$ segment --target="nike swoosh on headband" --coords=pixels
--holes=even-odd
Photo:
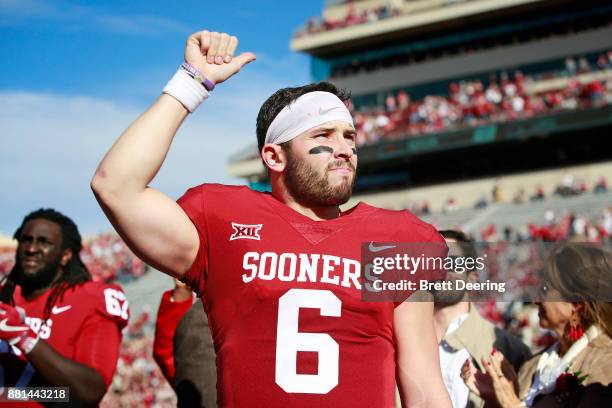
[[[271,122],[266,132],[265,143],[277,144],[281,144],[291,140],[306,131],[327,122],[340,121],[347,123],[354,127],[354,123],[350,113],[343,101],[334,94],[329,92],[321,91],[312,91],[301,96],[281,110]]]
[[[336,107],[332,107],[327,109],[323,109],[322,107],[319,107],[319,115],[324,115],[331,111],[331,110],[336,109]]]

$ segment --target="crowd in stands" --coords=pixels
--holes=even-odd
[[[105,283],[116,282],[125,283],[140,277],[146,272],[147,267],[140,259],[135,256],[118,236],[112,233],[104,233],[84,241],[81,256],[84,262],[92,275],[94,281],[105,282]],[[0,277],[9,273],[14,263],[14,254],[15,248],[5,248],[0,250]]]
[[[569,111],[612,104],[612,50],[599,55],[596,64],[591,65],[586,58],[566,58],[565,70],[547,72],[526,76],[519,70],[513,74],[501,73],[498,78],[491,74],[488,86],[479,80],[467,80],[450,83],[448,95],[429,95],[414,101],[404,89],[386,96],[384,105],[376,108],[355,108],[352,102],[348,102],[357,132],[357,145],[362,146],[374,144],[381,141],[403,139],[407,137],[418,137],[428,134],[482,125],[523,119],[565,111]],[[528,92],[535,84],[559,78],[566,79],[566,86],[542,92]],[[605,73],[605,79],[599,79],[594,76],[587,81],[580,76],[588,73]],[[260,156],[256,149],[242,159],[254,159]]]
[[[551,210],[545,211],[543,222],[532,222],[517,229],[510,226],[504,227],[502,231],[498,231],[493,223],[481,230],[481,238],[486,241],[495,241],[499,240],[510,241],[522,241],[527,240],[536,241],[553,242],[561,240],[571,240],[596,243],[607,242],[612,242],[612,205],[602,211],[598,216],[590,217],[575,213],[569,210],[556,214]]]
[[[343,17],[335,19],[333,18],[310,17],[304,26],[299,29],[294,33],[294,37],[299,37],[311,35],[317,33],[335,30],[352,26],[375,22],[397,16],[407,14],[408,12],[392,6],[383,4],[372,8],[368,8],[357,11],[355,5],[355,0],[348,0],[343,3],[347,3],[347,12]],[[422,2],[421,7],[414,9],[411,13],[416,13],[436,7],[462,2],[468,0],[447,0],[443,3]]]
[[[14,247],[0,247],[0,280],[4,276],[9,273],[13,265],[14,265],[15,249]]]
[[[536,186],[532,193],[528,194],[525,188],[520,188],[515,191],[511,198],[511,202],[517,205],[523,204],[529,202],[535,202],[544,200],[550,195],[562,197],[571,197],[589,193],[598,194],[609,192],[607,178],[602,176],[591,186],[583,177],[575,177],[570,174],[565,174],[560,183],[556,186],[551,194],[547,195],[544,188],[541,184]],[[490,199],[484,194],[473,203],[473,209],[481,209],[486,207],[493,203],[501,203],[509,200],[504,195],[498,179],[492,189]],[[416,215],[423,216],[431,214],[432,210],[428,201],[414,202],[404,207]],[[467,203],[459,203],[455,197],[449,196],[444,202],[440,209],[441,213],[446,214],[450,213],[460,208],[465,208]]]
[[[134,255],[121,239],[121,238],[112,233],[107,233],[99,235],[85,243],[81,255],[83,260],[88,267],[94,278],[94,280],[106,282],[118,281],[122,283],[126,283],[145,274],[146,266],[139,258]]]
[[[568,80],[566,86],[537,93],[527,92],[534,82],[541,81],[559,74],[558,72],[542,74],[537,78],[524,76],[519,70],[512,75],[501,73],[499,77],[492,75],[487,86],[481,80],[468,80],[450,83],[448,95],[429,95],[420,100],[413,101],[404,89],[387,95],[384,106],[360,111],[352,109],[358,137],[357,142],[359,146],[376,143],[382,140],[390,140],[467,127],[473,127],[489,123],[510,121],[558,112],[612,104],[612,75],[600,80],[594,76],[587,81],[582,81],[579,76],[591,72],[601,72],[612,69],[612,50],[599,56],[597,67],[593,70],[585,58],[580,58],[577,63],[572,57],[566,60],[566,69],[563,73]]]
[[[310,17],[305,25],[295,33],[294,37],[299,37],[332,30],[373,22],[400,15],[401,11],[398,9],[384,5],[358,12],[356,10],[354,4],[349,4],[347,14],[341,19]]]
[[[479,239],[489,242],[506,241],[512,242],[535,241],[553,242],[563,240],[571,240],[596,243],[605,242],[612,242],[612,205],[600,211],[601,213],[590,217],[567,210],[557,213],[552,210],[544,211],[544,220],[535,220],[520,227],[504,226],[500,228],[492,222],[481,229]],[[425,215],[430,214],[428,202],[413,206],[410,211],[418,215]],[[445,205],[446,209],[457,204],[451,197]]]
[[[597,194],[607,193],[608,189],[607,180],[605,176],[601,176],[594,184],[591,188],[586,179],[582,177],[575,177],[567,172],[559,184],[555,186],[552,196],[567,197],[578,196],[590,192]],[[530,196],[524,188],[520,188],[516,190],[512,197],[513,204],[523,204],[529,201],[534,202],[544,200],[547,196],[543,187],[540,183],[535,189]],[[499,202],[503,201],[499,185],[496,183],[492,191],[491,202]],[[474,204],[474,208],[481,208],[485,207],[490,203],[483,197]]]
[[[537,305],[519,302],[496,302],[491,300],[489,301],[475,303],[480,313],[488,320],[493,323],[499,328],[508,330],[523,340],[524,343],[534,352],[539,351],[553,343],[555,339],[550,332],[540,328],[538,322],[538,312]]]
[[[608,191],[607,180],[603,175],[599,179],[591,189],[584,178],[575,178],[570,174],[566,174],[563,178],[562,182],[555,187],[553,194],[562,197],[567,197],[576,196],[587,193],[591,191],[595,194],[600,194]],[[547,198],[543,188],[540,184],[529,197],[524,188],[517,189],[511,201],[515,204],[522,204],[528,201],[534,202]],[[476,203],[475,207],[478,208],[479,203]],[[486,206],[485,202],[482,206]]]
[[[176,398],[174,392],[163,376],[152,356],[153,350],[153,337],[151,327],[146,327],[151,325],[150,317],[147,312],[143,312],[140,316],[131,318],[121,346],[117,369],[110,387],[101,404],[102,408],[124,407],[129,408],[169,407],[176,406]]]

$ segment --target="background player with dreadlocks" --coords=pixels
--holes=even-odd
[[[71,406],[91,405],[99,403],[109,386],[116,367],[121,339],[121,330],[127,323],[129,315],[128,304],[124,294],[119,286],[93,282],[90,274],[80,257],[81,239],[77,226],[71,219],[52,209],[41,209],[28,214],[13,236],[18,242],[15,264],[10,274],[2,283],[0,293],[0,373],[1,387],[27,387],[60,386],[69,388]]]

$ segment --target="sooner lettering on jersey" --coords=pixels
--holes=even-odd
[[[261,407],[394,407],[395,367],[393,331],[393,303],[361,301],[360,262],[361,243],[370,241],[391,242],[444,242],[433,228],[405,211],[389,211],[361,204],[334,220],[317,222],[297,213],[268,194],[256,192],[247,188],[218,185],[203,185],[189,190],[178,202],[196,226],[200,239],[200,251],[184,279],[202,298],[209,320],[217,352],[219,405],[226,407],[256,406]]]

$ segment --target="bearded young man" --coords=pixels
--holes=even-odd
[[[91,187],[109,219],[135,253],[154,267],[189,284],[203,300],[217,351],[218,381],[218,405],[225,407],[339,407],[393,407],[396,376],[405,406],[451,407],[441,376],[432,319],[433,305],[427,302],[386,303],[361,301],[360,252],[363,241],[444,243],[436,230],[407,212],[385,211],[362,203],[343,213],[338,206],[350,199],[357,166],[354,125],[343,101],[348,97],[327,83],[280,89],[263,104],[257,119],[257,136],[262,160],[270,175],[272,194],[252,191],[246,187],[205,184],[188,190],[177,202],[148,186],[161,166],[181,122],[208,96],[216,84],[222,83],[256,58],[251,52],[232,58],[238,42],[234,36],[205,31],[190,35],[185,50],[185,61],[157,101],[123,133],[97,168]]]
[[[103,397],[112,379],[118,359],[122,328],[126,326],[129,316],[128,304],[124,294],[119,286],[93,282],[87,269],[80,257],[81,237],[75,223],[68,217],[52,209],[41,209],[28,214],[13,236],[18,242],[14,267],[0,285],[0,378],[3,387],[67,387],[69,392],[61,406],[79,407],[97,405]],[[10,406],[41,406],[34,402],[19,402],[12,400]],[[8,390],[4,388],[0,394],[0,401],[7,402]],[[44,406],[54,406],[51,399]],[[54,397],[57,401],[61,395],[56,393]]]

